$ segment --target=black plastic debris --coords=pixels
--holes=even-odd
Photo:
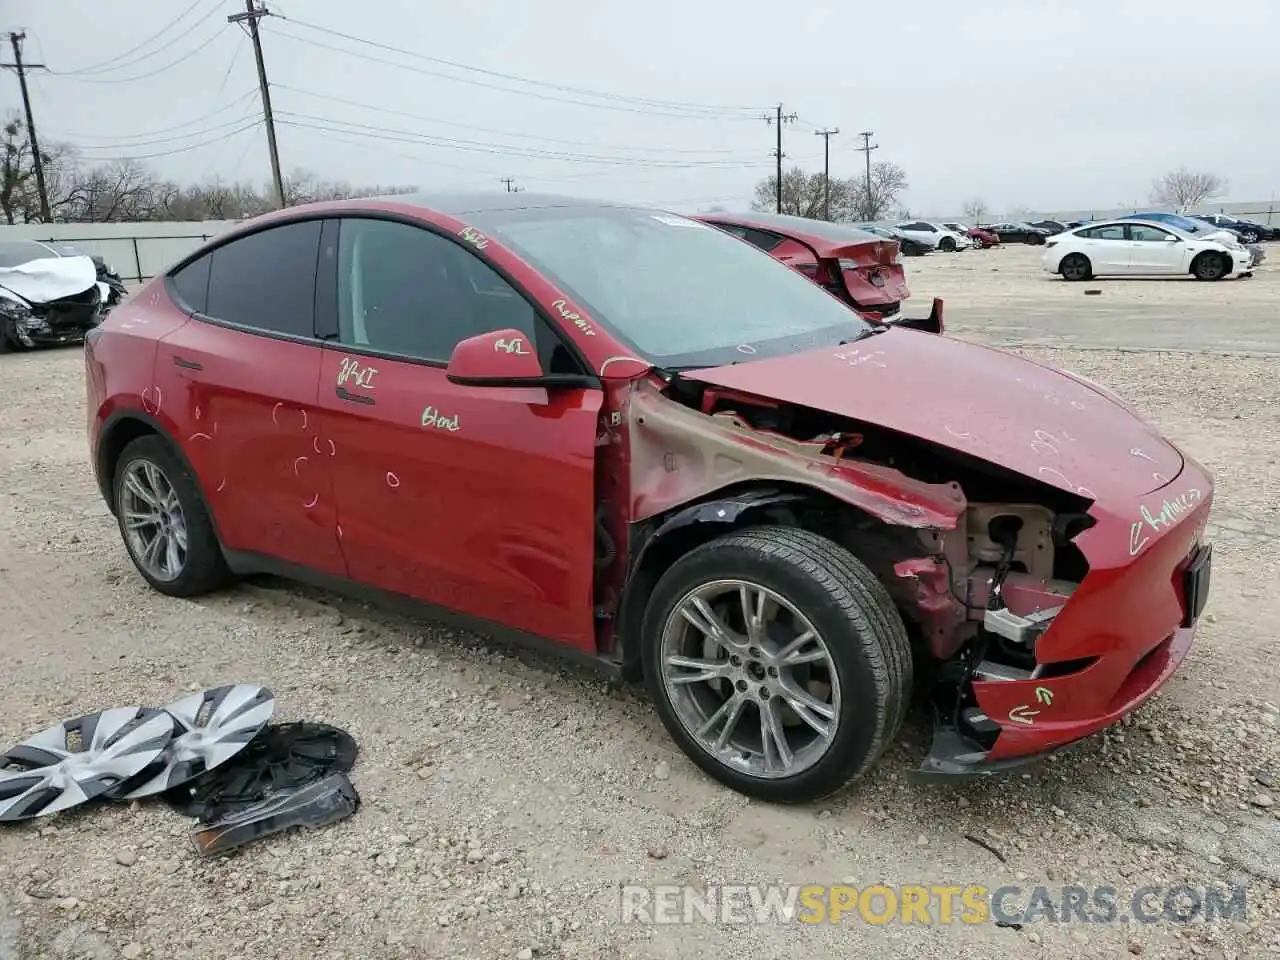
[[[348,817],[358,809],[360,798],[354,787],[344,773],[332,773],[297,787],[278,791],[260,802],[234,807],[212,822],[202,822],[191,831],[192,840],[198,855],[209,856],[225,853],[249,842],[295,827],[315,829]]]
[[[175,809],[206,824],[211,824],[235,812],[259,804],[274,795],[293,791],[333,774],[344,774],[353,768],[359,750],[353,738],[338,727],[315,723],[269,724],[232,760],[192,781],[160,795]]]

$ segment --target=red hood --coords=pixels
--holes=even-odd
[[[1070,376],[1012,355],[953,338],[891,327],[858,343],[686,373],[686,377],[871,423],[964,453],[1091,499],[1129,501],[1166,485],[1178,475],[1184,463],[1181,454],[1152,427],[1115,401]]]

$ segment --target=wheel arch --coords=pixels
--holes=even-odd
[[[768,522],[824,533],[816,521],[836,514],[843,518],[889,527],[892,523],[824,491],[799,483],[749,481],[713,492],[696,501],[682,504],[644,521],[632,525],[630,533],[631,549],[622,597],[618,607],[618,631],[622,677],[629,682],[643,680],[641,624],[652,592],[663,572],[680,557],[696,547],[739,528]]]
[[[158,436],[166,443],[195,482],[196,492],[216,532],[217,528],[216,520],[199,482],[199,478],[185,452],[167,428],[156,418],[141,410],[129,409],[112,413],[102,426],[94,455],[94,468],[100,491],[112,514],[117,513],[113,485],[117,465],[124,450],[134,440],[150,435]]]

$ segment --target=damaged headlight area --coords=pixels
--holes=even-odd
[[[82,342],[86,333],[101,323],[103,316],[103,298],[96,283],[83,292],[44,303],[37,303],[0,296],[0,337],[26,348]]]
[[[43,319],[36,316],[28,304],[6,298],[0,298],[0,340],[7,338],[16,343],[29,347],[35,346],[31,333],[45,326]]]

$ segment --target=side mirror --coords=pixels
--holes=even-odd
[[[593,382],[590,378],[576,374],[545,374],[534,346],[526,334],[512,327],[479,335],[460,341],[453,350],[446,371],[447,380],[456,384],[470,386],[515,387],[589,386]]]

